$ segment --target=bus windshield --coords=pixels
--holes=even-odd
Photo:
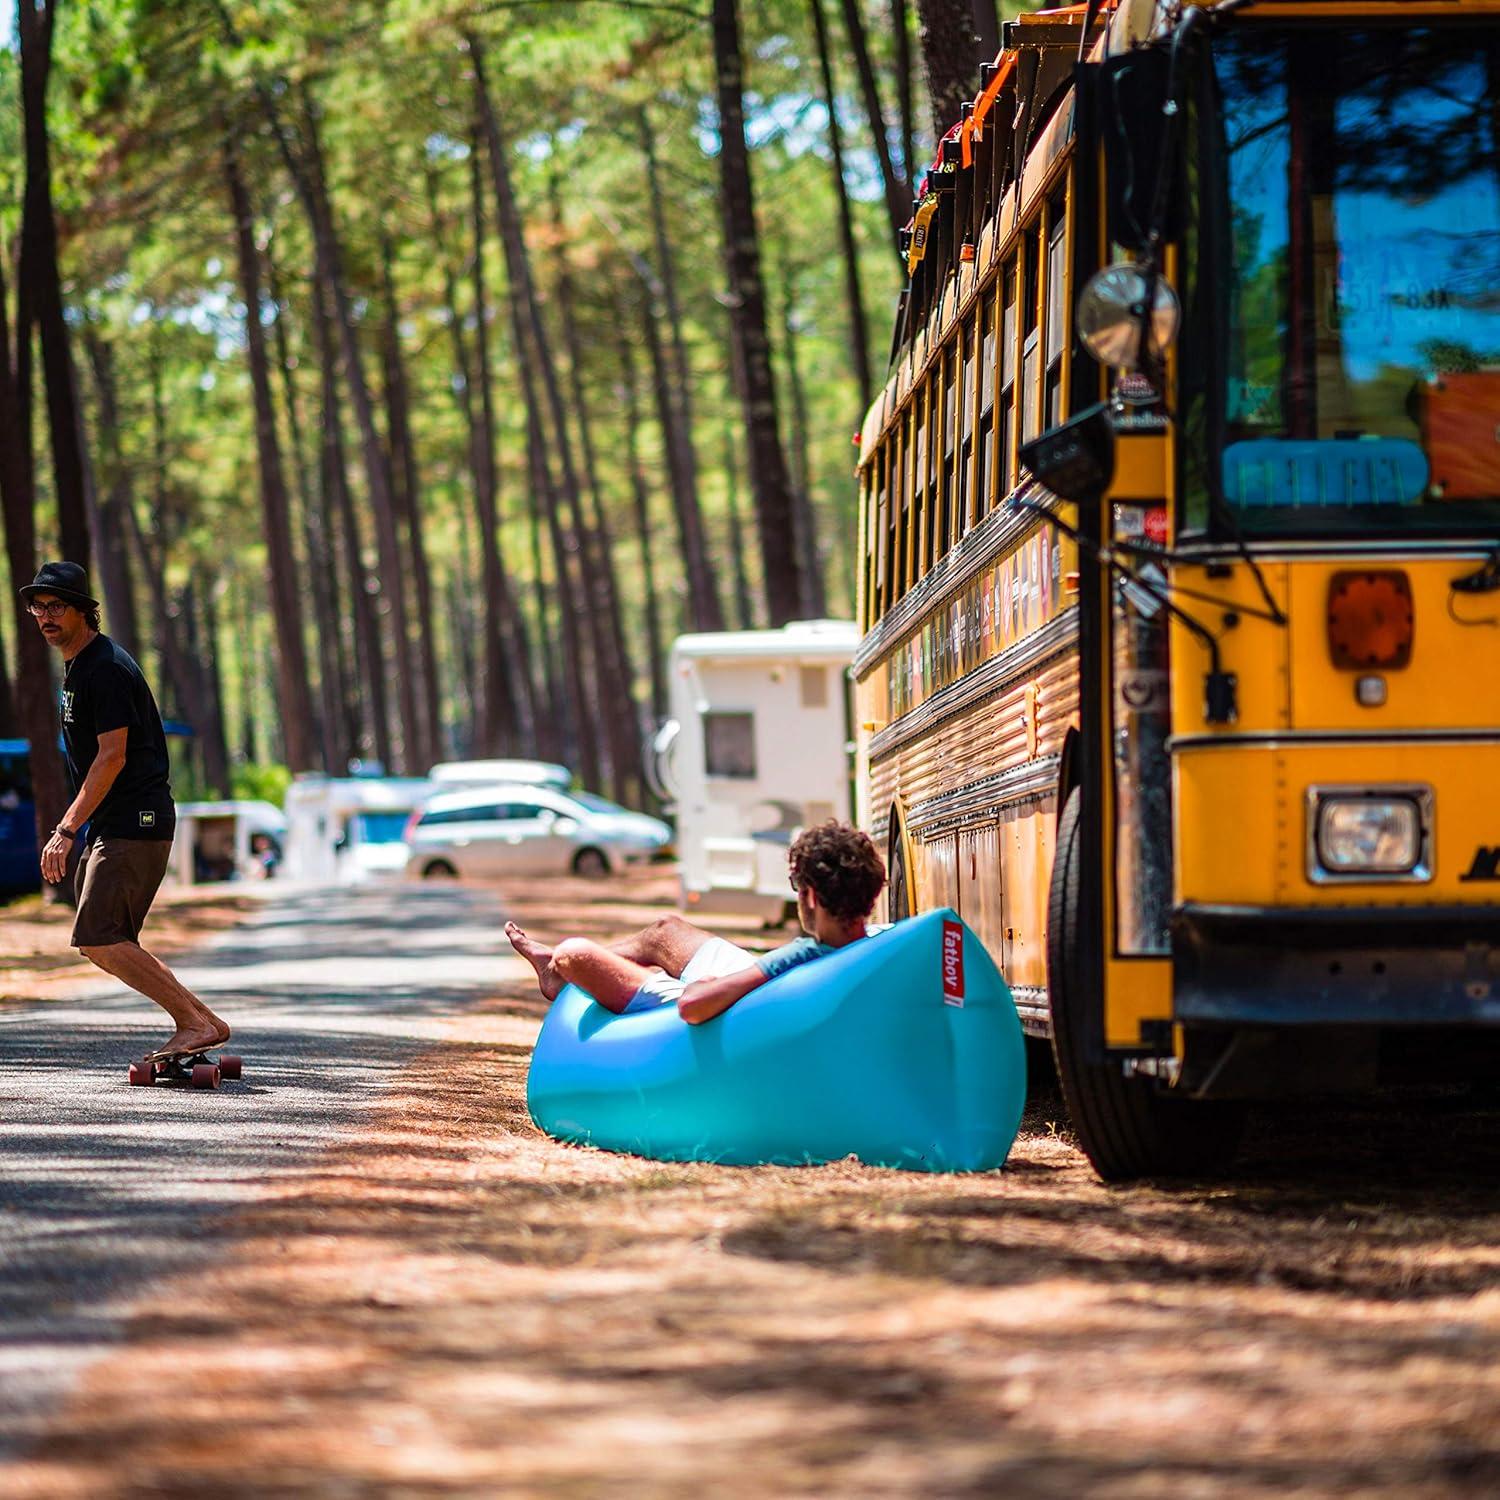
[[[1217,271],[1223,336],[1219,349],[1220,492],[1246,531],[1297,535],[1486,530],[1500,525],[1500,38],[1493,28],[1446,26],[1241,27],[1227,32],[1214,46],[1217,162],[1207,162],[1223,221]]]

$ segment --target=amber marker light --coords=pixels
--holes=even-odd
[[[1410,661],[1414,630],[1414,611],[1409,579],[1403,570],[1349,570],[1335,573],[1330,580],[1327,607],[1327,634],[1332,661],[1336,667],[1356,670],[1405,668]]]

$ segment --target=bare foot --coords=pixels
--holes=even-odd
[[[200,1052],[219,1045],[229,1037],[231,1028],[214,1018],[212,1024],[180,1027],[165,1045],[147,1054],[147,1061],[179,1054]]]
[[[207,1045],[218,1046],[229,1040],[232,1033],[229,1025],[205,1007],[201,1007],[202,1028],[213,1031],[212,1039]]]
[[[515,921],[506,922],[504,931],[515,952],[527,961],[535,970],[542,995],[551,1002],[563,988],[563,982],[551,966],[552,949],[530,937]]]

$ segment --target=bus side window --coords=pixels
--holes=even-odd
[[[864,472],[862,480],[862,506],[859,545],[860,583],[858,605],[858,617],[861,630],[867,633],[872,627],[875,616],[873,556],[875,552],[875,503],[874,466],[870,465]]]
[[[1046,327],[1045,421],[1048,428],[1058,425],[1064,418],[1063,356],[1067,343],[1067,222],[1065,193],[1060,193],[1050,202],[1048,210],[1048,241],[1046,287],[1047,312]]]
[[[954,489],[954,457],[956,430],[957,402],[956,378],[957,362],[954,349],[950,346],[943,353],[943,417],[944,435],[942,485],[944,527],[941,549],[945,554],[957,539],[960,524],[957,518],[958,504]]]
[[[1000,491],[1007,495],[1014,484],[1013,456],[1015,429],[1015,387],[1018,349],[1017,302],[1017,267],[1014,258],[1004,268],[1002,282],[1002,316],[1000,342],[999,443]]]
[[[898,418],[892,432],[890,482],[892,501],[892,526],[891,603],[897,603],[904,594],[906,586],[906,535],[908,520],[909,492],[907,481],[907,438],[909,413]]]
[[[997,502],[997,489],[994,470],[995,440],[994,406],[996,382],[996,300],[992,292],[984,298],[981,305],[980,324],[981,333],[979,417],[980,431],[977,515],[987,514]]]
[[[915,558],[914,577],[920,580],[931,567],[931,518],[932,504],[929,486],[929,436],[930,426],[927,409],[927,388],[925,382],[917,387],[911,400],[916,433],[914,464],[914,485],[916,497],[913,514],[913,554]]]
[[[877,461],[877,470],[879,490],[877,506],[878,522],[878,553],[876,561],[876,574],[878,582],[878,613],[884,615],[891,606],[891,562],[893,526],[889,476],[891,444],[888,439],[883,445]]]
[[[960,453],[958,504],[960,536],[974,524],[978,511],[973,464],[975,407],[977,395],[977,378],[976,329],[971,318],[961,326],[962,373],[962,441]]]
[[[900,443],[901,473],[901,574],[900,591],[904,594],[916,580],[916,529],[922,523],[916,512],[916,494],[912,486],[912,451],[916,445],[916,405],[913,401],[906,409],[906,414],[901,421]]]
[[[1028,441],[1039,433],[1042,364],[1040,334],[1040,227],[1034,227],[1025,234],[1023,249],[1024,261],[1022,269],[1023,295],[1023,337],[1021,411],[1021,441]]]

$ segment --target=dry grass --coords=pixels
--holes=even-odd
[[[542,1006],[519,981],[454,1025],[451,1039],[397,1077],[378,1119],[263,1202],[218,1223],[219,1257],[204,1279],[161,1286],[140,1306],[120,1348],[93,1366],[44,1449],[0,1479],[6,1493],[26,1496],[255,1495],[1010,1496],[1494,1495],[1500,1488],[1500,1216],[1493,1183],[1496,1112],[1362,1110],[1263,1128],[1244,1175],[1213,1187],[1104,1189],[1056,1125],[1056,1101],[1038,1101],[1005,1173],[929,1178],[844,1164],[801,1170],[668,1165],[556,1145],[534,1131],[524,1109],[525,1067]],[[646,883],[626,893],[559,881],[532,892],[517,914],[544,935],[625,930],[665,894]]]

